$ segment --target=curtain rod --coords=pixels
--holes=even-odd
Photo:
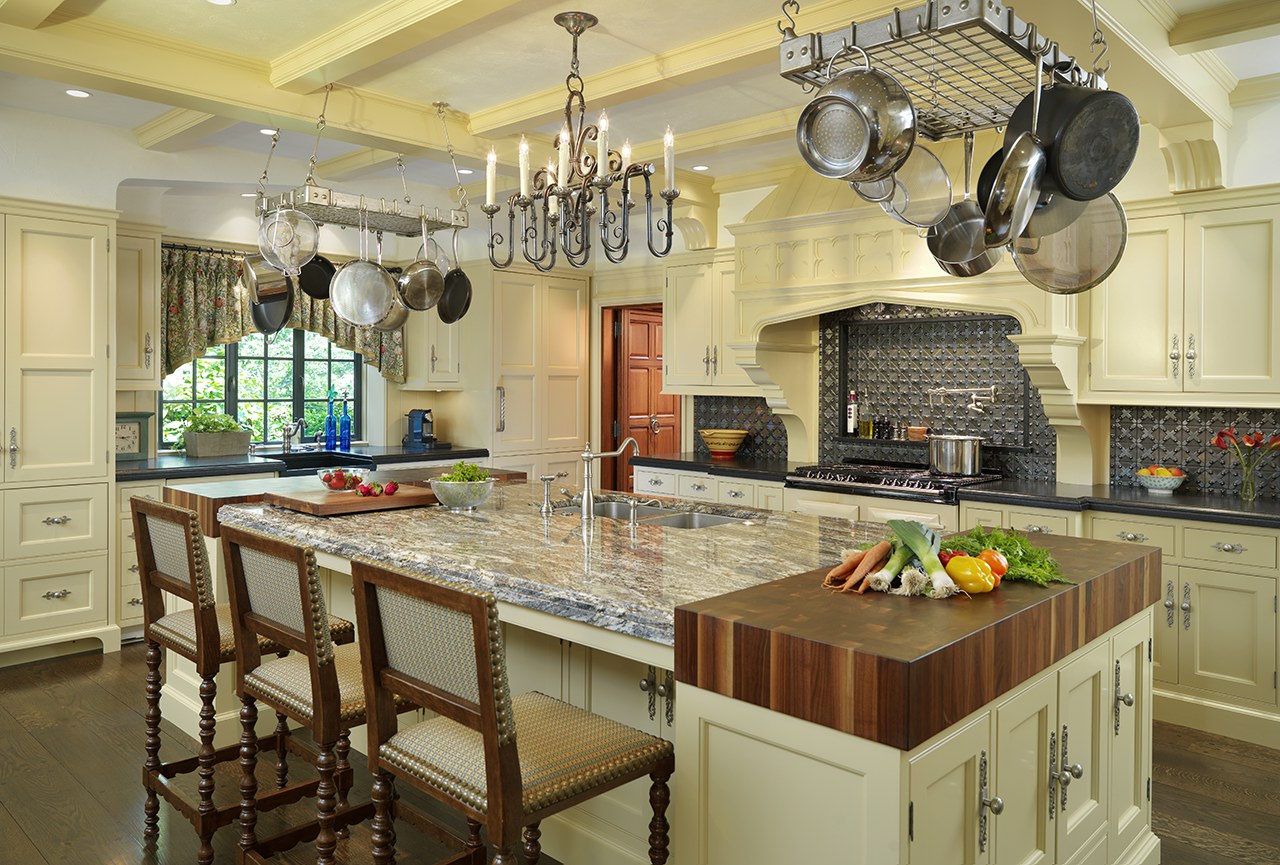
[[[242,257],[247,254],[246,252],[226,249],[193,245],[163,241],[162,248],[184,251],[202,252],[214,254],[238,257]]]

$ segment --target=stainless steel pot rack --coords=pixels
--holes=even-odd
[[[1102,75],[1088,71],[1056,43],[1041,36],[1035,25],[1018,19],[1012,8],[990,0],[929,0],[924,4],[824,33],[796,34],[792,12],[798,10],[798,2],[785,3],[782,10],[790,25],[778,24],[784,38],[780,48],[780,74],[811,92],[844,70],[861,63],[861,58],[848,47],[857,46],[868,53],[871,65],[892,74],[910,94],[917,111],[917,131],[932,140],[958,137],[967,132],[1003,126],[1016,106],[1035,86],[1035,62],[1043,63],[1045,80],[1106,88]]]
[[[409,237],[419,237],[422,233],[422,219],[426,219],[428,233],[447,229],[466,228],[469,222],[465,210],[455,209],[445,212],[437,208],[420,207],[414,210],[402,208],[400,199],[371,199],[365,196],[340,192],[312,184],[308,184],[274,197],[259,199],[259,214],[282,208],[294,208],[304,213],[319,225],[326,224],[359,228],[366,225],[369,230]]]

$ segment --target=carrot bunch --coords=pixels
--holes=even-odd
[[[868,587],[866,577],[882,568],[890,556],[892,545],[888,540],[884,540],[865,550],[854,550],[849,553],[843,562],[827,573],[822,586],[837,592],[850,592],[865,593]]]

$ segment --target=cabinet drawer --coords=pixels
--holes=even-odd
[[[108,486],[103,484],[7,491],[4,495],[4,554],[6,559],[12,559],[106,549],[108,545]]]
[[[762,510],[780,511],[784,510],[784,488],[781,482],[757,482],[756,487],[756,507]]]
[[[1009,527],[1030,534],[1046,534],[1069,535],[1069,521],[1067,517],[1038,511],[1029,511],[1009,510]]]
[[[747,481],[733,481],[721,479],[717,481],[717,499],[720,503],[750,507],[756,507],[756,487],[754,483]]]
[[[678,491],[676,476],[673,472],[658,471],[636,467],[634,471],[634,489],[637,494],[648,493],[670,496],[676,496]]]
[[[107,556],[102,555],[63,561],[11,566],[4,569],[4,633],[8,636],[106,620],[107,578]]]
[[[961,530],[968,530],[980,525],[985,528],[1003,527],[1005,520],[1003,511],[999,509],[975,507],[964,504],[961,508]]]
[[[132,582],[136,583],[140,581],[140,567],[136,550],[132,547],[125,547],[120,551],[119,560],[120,565],[118,579],[121,584]]]
[[[1220,528],[1183,527],[1181,556],[1186,559],[1269,568],[1275,568],[1277,563],[1277,541],[1275,535],[1247,530],[1225,525]]]
[[[131,514],[130,505],[130,499],[135,496],[162,502],[162,485],[158,483],[153,485],[147,484],[122,486],[118,487],[119,505],[119,511],[122,519],[129,519]]]
[[[1091,537],[1099,540],[1131,542],[1160,547],[1164,558],[1174,557],[1176,532],[1174,526],[1135,520],[1126,517],[1118,518],[1107,517],[1103,518],[1096,517],[1091,520]]]
[[[131,624],[141,624],[144,618],[141,591],[139,581],[125,583],[121,586],[118,597],[118,611],[117,622],[122,625]]]
[[[687,499],[709,501],[716,501],[716,482],[707,475],[699,473],[678,475],[678,497]]]

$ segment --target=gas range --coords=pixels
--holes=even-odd
[[[1000,480],[1002,476],[999,472],[984,472],[975,476],[953,476],[933,474],[925,467],[907,464],[850,462],[845,464],[804,466],[798,468],[786,478],[786,486],[838,492],[886,495],[897,498],[925,500],[943,504],[957,504],[960,488]]]

